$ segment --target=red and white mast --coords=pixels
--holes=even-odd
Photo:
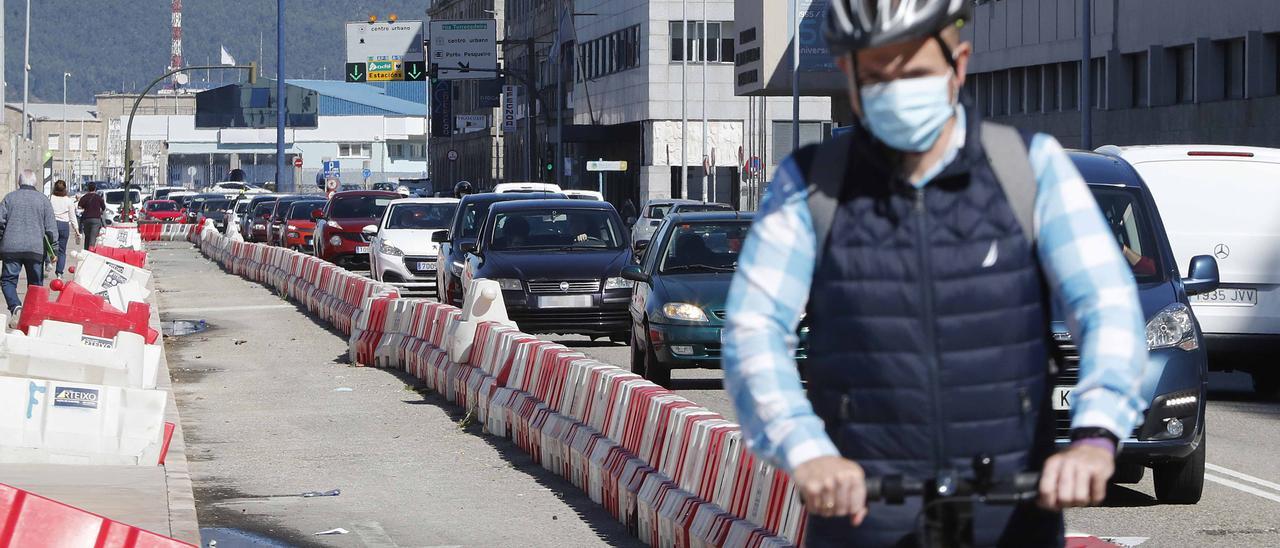
[[[170,71],[180,68],[184,66],[182,48],[182,0],[172,0],[171,5],[171,60],[167,70]],[[187,79],[175,77],[175,90],[178,83]]]

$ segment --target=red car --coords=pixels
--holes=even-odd
[[[169,200],[148,200],[143,207],[143,220],[167,223],[179,222],[182,216],[179,205],[175,201]]]
[[[334,194],[318,217],[315,232],[314,255],[348,269],[367,269],[370,263],[369,256],[370,247],[369,240],[361,231],[365,226],[378,224],[390,202],[401,197],[398,193],[383,191],[348,191]]]
[[[304,252],[311,252],[313,245],[312,239],[316,223],[313,217],[316,212],[321,212],[327,203],[324,199],[294,201],[289,207],[285,222],[281,228],[282,234],[277,236],[276,241],[281,242],[283,247]]]

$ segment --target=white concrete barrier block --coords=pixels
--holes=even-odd
[[[155,465],[158,461],[163,440],[166,391],[148,390],[16,377],[0,377],[0,463],[35,463]]]
[[[450,360],[456,363],[465,363],[475,339],[476,328],[480,323],[493,322],[512,327],[517,327],[515,323],[508,318],[500,287],[496,281],[484,279],[473,279],[467,289],[461,319],[451,336],[449,345]]]
[[[158,345],[146,345],[143,335],[121,330],[113,339],[84,335],[82,325],[48,320],[37,326],[33,326],[28,335],[18,331],[0,332],[0,375],[19,376],[137,388],[155,388],[162,348]],[[7,322],[8,317],[0,313],[0,322]]]
[[[119,248],[125,248],[142,251],[143,249],[141,235],[136,226],[131,224],[128,225],[120,224],[101,228],[96,244]]]

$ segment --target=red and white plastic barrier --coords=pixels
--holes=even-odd
[[[27,547],[42,546],[76,548],[194,548],[194,545],[125,524],[4,484],[0,484],[0,546]]]
[[[167,394],[160,390],[148,390],[65,381],[2,376],[0,380],[0,462],[129,465],[154,465],[159,462],[164,441],[164,425],[163,416]]]
[[[30,335],[19,331],[7,332],[0,330],[0,375],[49,379],[137,388],[155,389],[162,349],[159,345],[147,345],[142,335],[126,331],[120,331],[110,338],[87,335],[83,325],[54,321],[45,321],[39,326],[30,327]],[[0,313],[0,325],[7,325],[8,317]]]
[[[101,228],[95,245],[143,251],[142,241],[142,237],[136,224],[116,224]]]
[[[117,309],[126,310],[130,302],[145,302],[150,293],[148,286],[151,276],[149,270],[87,251],[73,251],[68,253],[74,262],[67,270],[74,276],[70,279],[92,293],[101,296]],[[52,289],[60,289],[51,283]]]
[[[399,298],[395,290],[311,257],[282,249],[235,241],[207,231],[201,235],[201,250],[233,273],[265,283],[297,301],[350,336],[349,349],[354,363],[403,369],[446,398],[474,413],[487,432],[510,438],[543,466],[571,481],[649,544],[664,546],[784,546],[802,543],[805,514],[797,492],[786,474],[751,455],[736,424],[630,372],[590,359],[580,352],[521,333],[507,320],[499,291],[487,291],[483,279],[468,291],[467,311],[439,303]]]

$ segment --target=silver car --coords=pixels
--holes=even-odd
[[[706,202],[683,199],[656,199],[647,201],[641,210],[639,218],[632,227],[632,243],[638,248],[642,248],[652,237],[663,218],[673,213],[707,211],[734,211],[733,207],[727,204]]]

